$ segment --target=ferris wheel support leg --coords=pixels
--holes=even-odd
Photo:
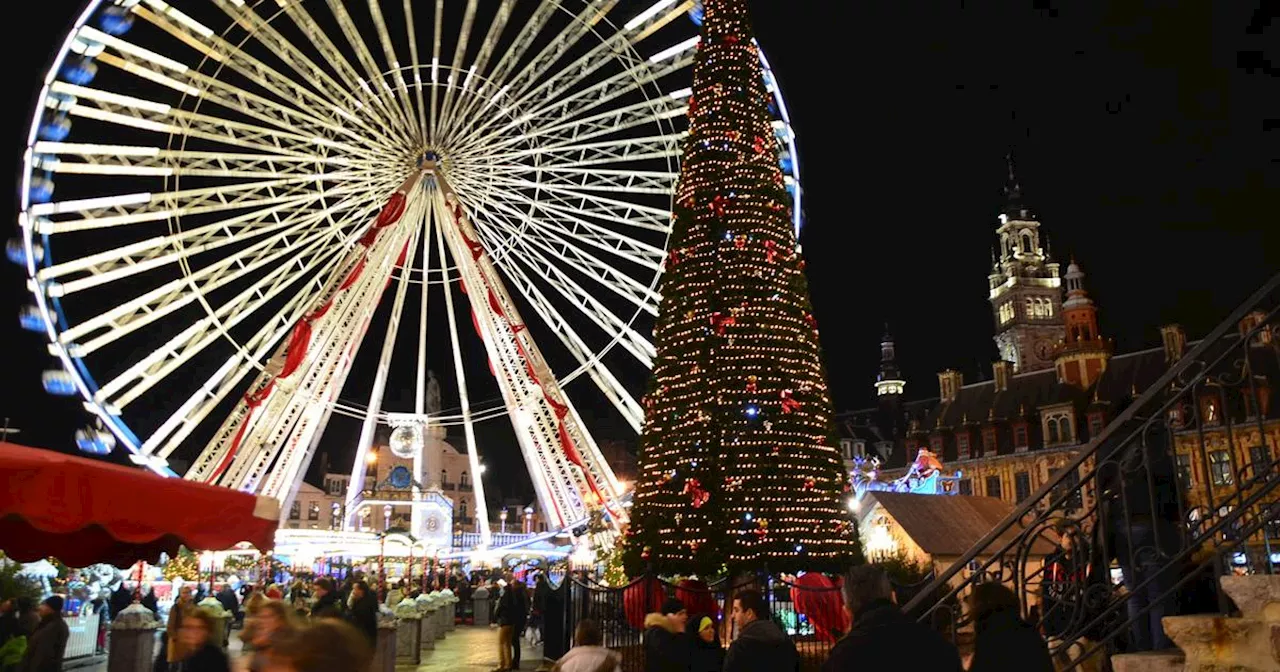
[[[451,289],[446,282],[444,290],[452,346],[453,358],[464,425],[464,434],[467,445],[469,465],[474,476],[472,480],[476,499],[476,519],[482,547],[489,548],[492,544],[492,536],[483,486],[482,471],[477,450],[464,370]],[[445,247],[443,227],[438,222],[436,228],[438,249],[442,268],[445,268]],[[445,217],[436,207],[436,217]],[[455,263],[460,262],[459,258],[455,254]]]

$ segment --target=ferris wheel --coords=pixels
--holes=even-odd
[[[358,505],[366,451],[378,426],[461,426],[473,474],[481,473],[473,425],[509,416],[543,508],[554,526],[578,525],[595,506],[625,518],[617,504],[623,492],[565,389],[597,395],[638,432],[644,415],[618,367],[650,367],[654,352],[649,336],[656,311],[701,8],[692,0],[634,4],[621,0],[464,1],[94,0],[83,11],[53,59],[32,119],[21,179],[20,238],[9,242],[8,256],[25,266],[33,301],[21,314],[23,327],[46,334],[54,361],[43,377],[48,393],[82,397],[95,422],[75,434],[82,450],[102,453],[121,445],[136,462],[160,473],[260,493],[290,504],[332,416],[359,418],[361,433],[347,504]],[[797,232],[802,212],[794,138],[781,93],[764,61],[784,171],[792,194]],[[454,398],[446,409],[432,408],[427,354],[448,350]],[[344,386],[360,355],[377,367],[368,394],[343,394]],[[477,357],[496,383],[498,398],[472,400]],[[388,390],[407,390],[413,401],[397,406]],[[474,478],[477,511],[485,510],[481,478]],[[190,462],[180,475],[170,461]],[[487,539],[487,515],[477,519]]]

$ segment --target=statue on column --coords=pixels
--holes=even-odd
[[[429,370],[425,396],[425,409],[428,415],[434,416],[439,414],[441,410],[440,385],[433,371]]]

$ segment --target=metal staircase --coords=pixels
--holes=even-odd
[[[983,581],[1002,581],[1022,597],[1024,614],[1042,629],[1061,669],[1081,667],[1116,652],[1170,647],[1159,626],[1161,616],[1190,613],[1232,613],[1232,601],[1220,590],[1218,578],[1229,574],[1280,574],[1280,408],[1273,385],[1280,384],[1280,274],[1265,283],[1214,330],[1183,353],[1180,343],[1165,342],[1170,361],[1166,372],[1142,394],[1133,394],[1096,439],[1087,444],[1067,467],[1059,471],[905,606],[924,622],[949,622],[953,633],[965,632],[971,623],[963,602],[972,586]],[[1044,556],[1045,546],[1058,550]]]

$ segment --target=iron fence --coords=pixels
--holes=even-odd
[[[1101,654],[1166,647],[1160,617],[1178,613],[1231,612],[1232,606],[1216,580],[1227,573],[1275,573],[1280,565],[1280,471],[1280,415],[1272,401],[1272,383],[1280,379],[1280,278],[1277,274],[1205,338],[1184,353],[1176,332],[1165,333],[1168,367],[1150,388],[1121,401],[1112,421],[1073,460],[906,605],[908,612],[935,621],[940,611],[953,613],[956,633],[972,625],[960,606],[974,584],[992,580],[1006,583],[1023,597],[1024,614],[1039,625],[1054,653],[1072,667]],[[1047,556],[1032,550],[1046,546],[1055,550]]]

